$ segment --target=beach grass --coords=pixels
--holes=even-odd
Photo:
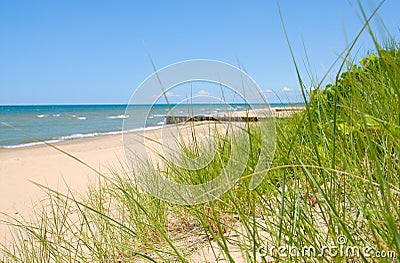
[[[140,170],[132,171],[123,164],[112,171],[113,177],[98,174],[99,183],[91,188],[86,197],[78,198],[71,193],[63,194],[41,185],[48,197],[33,219],[25,220],[9,217],[6,223],[13,227],[12,239],[0,247],[0,262],[225,262],[313,261],[338,262],[395,262],[400,256],[400,49],[396,41],[390,41],[381,47],[371,31],[376,48],[358,63],[353,63],[349,58],[352,46],[345,55],[335,81],[323,88],[321,82],[314,83],[315,90],[306,90],[302,76],[298,76],[304,95],[306,106],[304,111],[295,113],[292,117],[276,120],[276,151],[271,165],[265,164],[265,179],[255,190],[249,189],[249,183],[255,171],[262,145],[257,125],[248,123],[242,129],[247,132],[250,144],[245,170],[236,185],[217,199],[203,204],[189,205],[177,205],[152,197],[139,188],[135,179],[135,173],[151,173],[155,170],[177,182],[192,184],[200,184],[213,179],[221,172],[231,157],[230,151],[234,144],[243,145],[243,141],[231,139],[226,133],[213,134],[216,144],[216,155],[206,168],[195,170],[186,170],[176,165],[176,161],[187,156],[195,157],[206,154],[207,148],[195,143],[181,144],[181,150],[173,161],[166,159],[158,166],[144,162]],[[369,29],[369,18],[365,17],[365,30]]]

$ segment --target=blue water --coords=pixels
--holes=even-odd
[[[122,131],[123,121],[126,120],[125,130],[129,131],[155,127],[163,125],[164,120],[169,111],[168,105],[154,105],[149,112],[149,105],[138,105],[130,106],[126,112],[126,105],[30,105],[28,106],[0,106],[0,147],[10,148],[28,146],[43,143],[42,140],[52,143],[61,141],[119,133]],[[199,115],[215,114],[219,112],[224,112],[230,110],[243,110],[245,105],[234,105],[228,109],[226,105],[212,104],[195,104],[190,106],[190,110],[183,105],[176,106],[173,110],[173,115],[184,115],[188,114]],[[283,106],[283,104],[270,105],[273,106]]]

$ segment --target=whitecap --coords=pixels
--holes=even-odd
[[[123,115],[108,116],[105,118],[112,119],[125,119],[129,117],[129,115],[125,115],[121,114]]]

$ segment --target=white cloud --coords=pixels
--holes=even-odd
[[[211,93],[205,90],[201,90],[196,94],[198,95],[205,96],[209,96],[210,94]]]
[[[264,93],[271,93],[274,91],[271,89],[266,89],[268,90],[263,90]]]
[[[153,95],[153,98],[157,98],[172,97],[179,97],[183,95],[179,95],[172,92],[164,92],[166,93],[157,94]]]
[[[283,90],[281,91],[286,92],[294,90],[293,89],[286,87],[285,87],[281,89]]]

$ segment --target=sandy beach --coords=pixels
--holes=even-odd
[[[37,145],[18,148],[0,148],[0,211],[4,215],[0,215],[0,220],[5,218],[4,214],[10,215],[17,218],[29,219],[40,206],[40,201],[46,197],[46,192],[32,182],[40,184],[63,193],[71,191],[78,196],[83,196],[91,185],[98,183],[98,176],[95,171],[67,155],[48,145]],[[126,163],[122,134],[117,134],[60,142],[53,145],[75,157],[105,175],[111,175],[112,169],[121,170]],[[144,133],[140,132],[131,133],[126,143],[129,143],[129,147],[136,149],[138,144],[143,143],[143,135],[152,139],[145,143],[150,151],[161,152],[160,145],[154,142],[163,140],[164,145],[176,141],[176,134],[180,133],[185,138],[190,132],[190,125],[175,125],[162,129],[156,129],[148,130]],[[0,222],[0,242],[6,237],[9,230],[6,224]],[[208,132],[208,125],[203,131],[197,126],[196,132]],[[182,129],[178,127],[187,127]]]
[[[69,186],[74,193],[84,194],[90,183],[95,183],[97,178],[96,173],[87,167],[68,156],[47,145],[36,145],[38,146],[9,149],[0,149],[0,212],[15,216],[27,218],[32,215],[32,208],[34,208],[45,194],[43,190],[36,186],[31,181],[44,185],[62,192],[66,192]],[[105,136],[62,142],[56,144],[56,146],[81,160],[96,169],[105,174],[109,173],[109,168],[119,165],[119,162],[124,160],[122,141],[122,135],[111,135]],[[0,238],[7,232],[7,226],[0,223]]]
[[[28,147],[14,148],[0,148],[0,212],[14,217],[28,219],[39,203],[46,195],[45,191],[31,182],[35,182],[65,194],[69,190],[78,195],[84,195],[89,186],[97,183],[98,177],[93,170],[67,155],[47,145],[37,145]],[[126,164],[126,158],[124,153],[123,138],[122,134],[117,134],[60,142],[53,145],[70,154],[105,175],[111,174],[111,169],[120,170],[122,164]],[[163,137],[164,144],[175,140],[175,134],[179,133],[176,128],[170,129],[159,129],[147,130],[144,135],[158,142]],[[140,139],[143,134],[142,132],[135,132],[139,137],[129,137],[129,143],[133,143],[133,148],[139,148],[134,145],[141,143]],[[284,110],[276,108],[272,110],[276,117],[280,117],[281,112],[286,115],[294,113],[288,109]],[[9,231],[7,225],[0,223],[0,239]],[[162,151],[156,143],[149,143],[149,147],[156,152]],[[185,133],[191,134],[188,129]],[[5,217],[0,215],[0,219]],[[181,128],[180,132],[185,130]]]

